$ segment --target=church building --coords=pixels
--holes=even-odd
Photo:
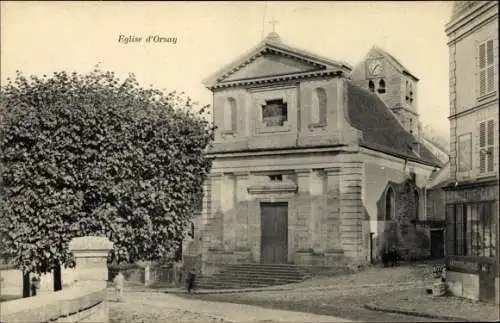
[[[198,258],[203,275],[215,273],[226,264],[251,263],[293,264],[326,268],[367,264],[376,257],[374,239],[384,231],[386,220],[395,220],[401,233],[403,253],[409,258],[418,246],[414,221],[424,216],[425,198],[423,190],[432,172],[440,168],[442,164],[417,138],[420,127],[416,105],[416,87],[418,79],[388,54],[378,49],[372,49],[366,59],[353,69],[346,63],[326,58],[287,45],[273,31],[263,41],[204,81],[205,86],[213,92],[213,119],[218,131],[209,154],[214,158],[211,173],[205,183],[203,210],[195,222],[194,238],[185,246],[184,255]]]

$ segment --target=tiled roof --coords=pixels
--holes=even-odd
[[[417,140],[401,126],[396,117],[385,104],[376,94],[355,85],[347,80],[348,116],[352,126],[363,132],[363,138],[360,144],[368,148],[387,153],[406,157],[413,160],[436,166],[441,167],[442,163],[422,144],[420,144],[419,155],[412,150],[413,143]]]

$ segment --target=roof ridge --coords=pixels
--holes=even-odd
[[[394,56],[387,50],[376,44],[372,46],[372,49],[379,51],[383,55],[396,66],[395,67],[407,73],[413,77],[418,81],[419,80],[415,75],[414,73],[410,72],[410,70],[398,59]]]

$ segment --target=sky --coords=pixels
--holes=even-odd
[[[260,42],[272,30],[271,19],[280,22],[274,27],[284,43],[333,59],[347,62],[353,66],[360,62],[374,44],[394,55],[403,65],[420,79],[418,86],[418,108],[422,124],[447,135],[449,131],[448,47],[444,27],[450,18],[452,2],[417,1],[413,2],[392,1],[370,2],[300,2],[129,2],[27,2],[1,1],[1,81],[14,76],[17,69],[27,75],[51,74],[55,71],[90,72],[98,62],[102,69],[114,71],[121,79],[134,72],[140,84],[170,91],[182,91],[201,104],[212,104],[212,94],[200,82]],[[120,34],[124,38],[131,36],[142,37],[142,42],[120,43]],[[145,41],[148,36],[164,37],[164,42]],[[170,38],[176,38],[175,44]]]

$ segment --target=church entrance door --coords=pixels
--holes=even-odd
[[[286,202],[272,203],[266,203],[260,203],[261,215],[261,263],[269,263],[278,264],[287,263],[288,253],[288,205]]]

